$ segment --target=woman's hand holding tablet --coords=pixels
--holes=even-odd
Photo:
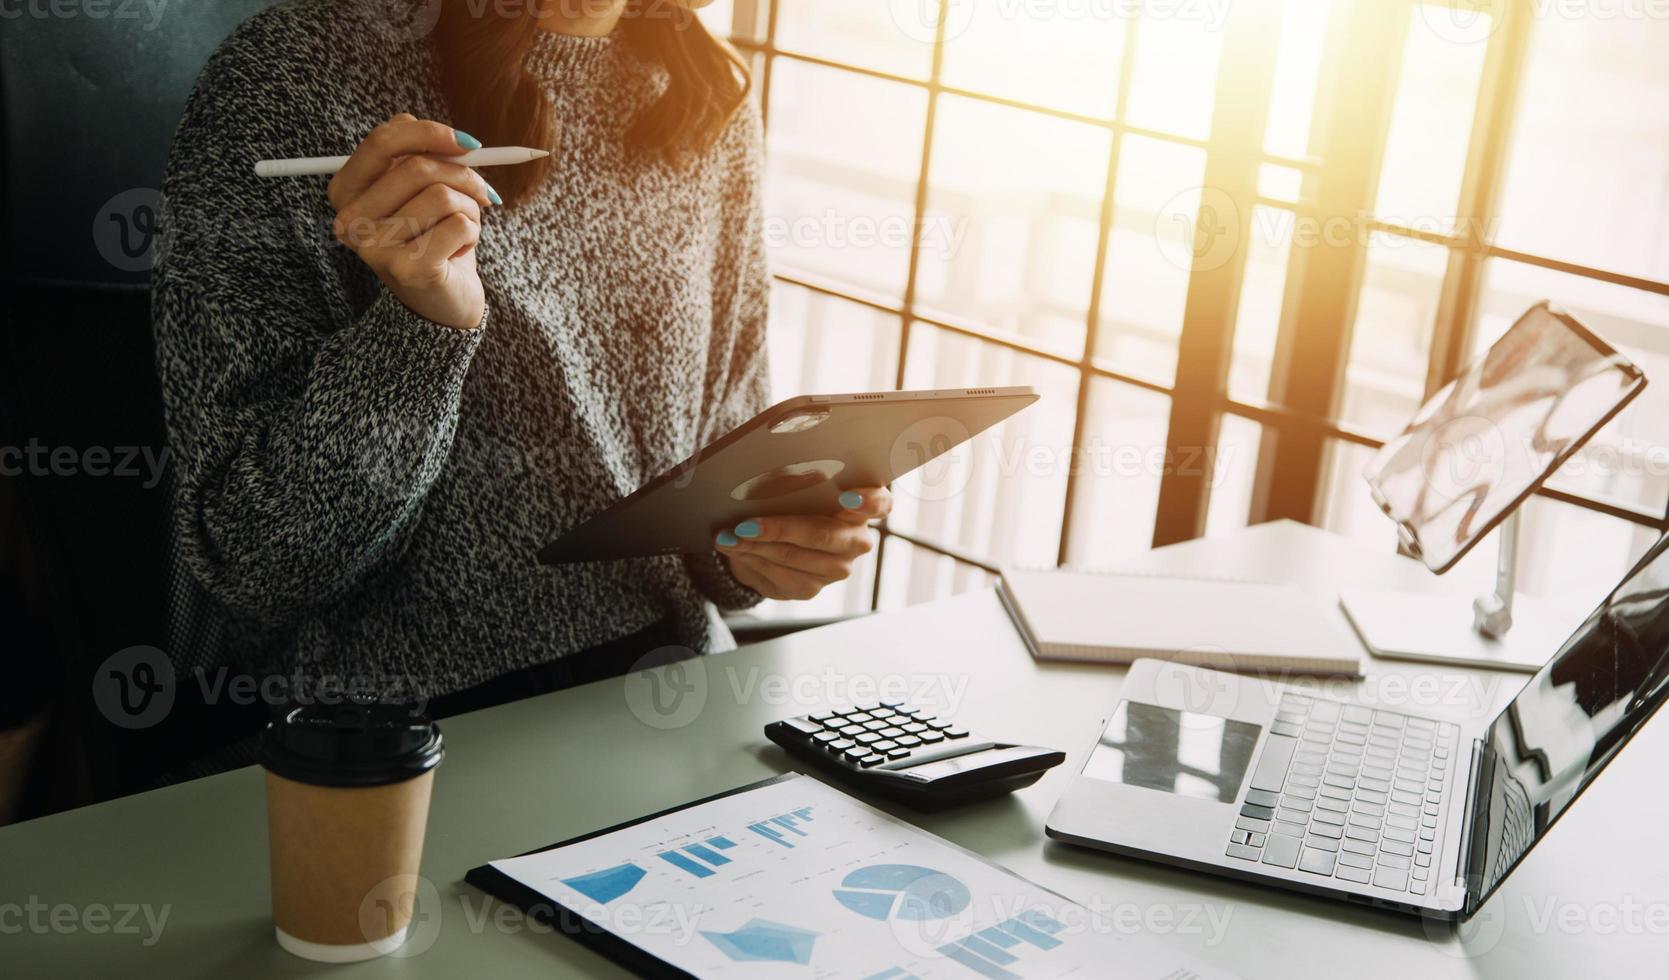
[[[848,574],[852,563],[874,545],[867,523],[891,512],[893,481],[946,456],[1038,399],[1033,388],[1017,387],[892,391],[800,396],[768,408],[610,506],[566,529],[540,552],[540,561],[556,564],[670,554],[723,554],[739,581],[773,598],[801,598]],[[968,445],[905,486],[931,503],[957,496],[973,476],[976,448]]]
[[[845,490],[838,498],[842,510],[831,516],[768,516],[748,519],[717,535],[715,544],[739,582],[770,599],[798,600],[813,598],[826,586],[850,577],[855,561],[874,549],[876,534],[868,522],[885,518],[892,510],[892,492],[882,486]]]

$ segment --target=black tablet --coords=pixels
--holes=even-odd
[[[753,516],[834,514],[839,510],[838,495],[847,488],[888,485],[1038,400],[1030,386],[800,396],[771,407],[608,508],[561,535],[539,552],[540,562],[554,564],[713,550],[716,532]]]
[[[1402,544],[1436,574],[1445,573],[1645,388],[1646,379],[1641,369],[1568,313],[1543,300],[1524,314],[1465,372],[1429,398],[1405,431],[1380,449],[1364,473],[1375,503],[1397,524]]]

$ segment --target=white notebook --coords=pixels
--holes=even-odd
[[[1338,624],[1323,600],[1295,586],[1239,581],[1164,577],[1058,569],[1044,570],[1006,569],[1002,577],[1004,599],[1039,659],[1126,663],[1143,656],[1222,670],[1281,670],[1320,674],[1360,675],[1360,646]]]

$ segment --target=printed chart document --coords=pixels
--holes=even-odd
[[[645,952],[677,974],[705,977],[800,977],[864,980],[962,980],[1112,976],[1151,980],[1184,980],[1227,976],[1174,954],[1156,937],[1127,935],[1092,920],[1089,910],[810,778],[794,775],[551,849],[490,863],[489,868]]]

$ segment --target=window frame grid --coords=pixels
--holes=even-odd
[[[942,82],[949,4],[938,4],[930,68],[925,78],[899,74],[782,47],[776,42],[780,0],[737,0],[734,25],[758,24],[763,10],[764,30],[729,36],[728,41],[755,64],[761,112],[768,126],[773,67],[778,58],[925,90],[926,98],[921,157],[914,196],[914,220],[905,288],[898,303],[819,276],[773,264],[772,280],[900,318],[895,385],[904,386],[912,325],[916,323],[1075,369],[1079,383],[1072,424],[1073,447],[1078,447],[1087,429],[1093,381],[1108,380],[1176,399],[1177,386],[1117,369],[1098,353],[1107,252],[1116,205],[1114,191],[1123,136],[1132,135],[1202,150],[1222,152],[1212,141],[1132,125],[1124,121],[1141,19],[1131,19],[1124,33],[1115,108],[1108,119]],[[922,228],[927,206],[939,99],[944,94],[1107,130],[1111,135],[1084,341],[1078,356],[974,323],[922,311],[915,306]],[[1503,27],[1491,38],[1462,183],[1461,214],[1467,234],[1447,234],[1406,227],[1371,216],[1372,201],[1362,202],[1370,230],[1447,248],[1449,254],[1426,379],[1428,396],[1454,375],[1475,335],[1475,293],[1485,260],[1500,259],[1669,297],[1669,283],[1506,248],[1482,236],[1483,219],[1494,215],[1495,194],[1509,151],[1507,143],[1530,41],[1529,17],[1515,4],[1503,4]],[[1192,394],[1214,418],[1229,413],[1275,432],[1378,449],[1385,440],[1337,418],[1335,406],[1326,414],[1296,410],[1271,401],[1230,396],[1225,381]],[[869,608],[880,607],[882,555],[890,538],[992,573],[1001,569],[997,560],[882,522]],[[1669,533],[1669,500],[1662,514],[1617,501],[1542,486],[1535,496]],[[1326,162],[1313,156],[1294,158],[1260,149],[1249,171],[1271,164],[1300,170],[1308,187],[1328,170]],[[1067,561],[1079,475],[1069,472],[1057,553],[1060,563]],[[1312,199],[1280,200],[1253,191],[1244,203],[1312,217],[1321,214]],[[1317,454],[1310,478],[1317,487],[1325,478],[1325,457]],[[1384,45],[1394,81],[1402,44]],[[1356,4],[1343,2],[1331,14],[1352,19],[1362,16]],[[1190,536],[1202,534],[1208,486],[1197,504],[1198,521]],[[1175,458],[1180,448],[1173,426],[1167,433],[1166,458]],[[1342,386],[1347,361],[1339,360],[1332,382]],[[1347,323],[1339,341],[1348,353],[1350,331]],[[1320,500],[1315,499],[1304,516],[1312,523]],[[1251,522],[1267,519],[1255,501]],[[1225,340],[1231,347],[1235,323],[1231,315]],[[1257,483],[1263,483],[1266,466],[1260,462]],[[1156,518],[1155,544],[1164,543]],[[1289,287],[1282,315],[1293,298]],[[1422,0],[1404,0],[1409,9]]]

